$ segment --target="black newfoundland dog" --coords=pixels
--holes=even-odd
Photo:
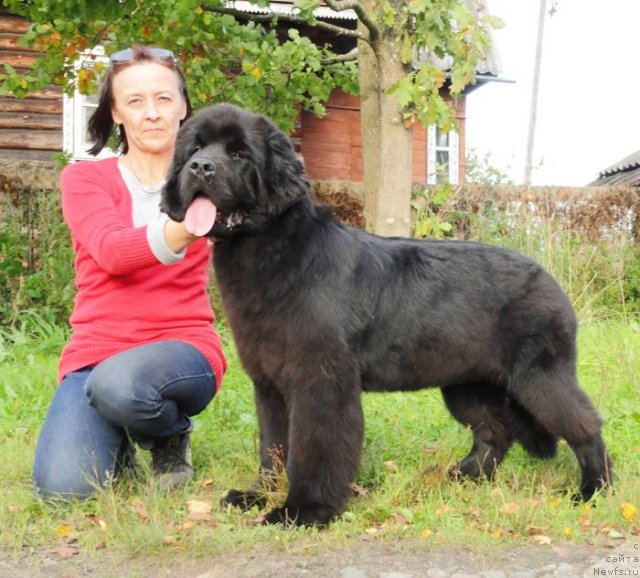
[[[385,238],[343,225],[311,202],[306,174],[288,138],[264,117],[225,103],[204,109],[182,126],[162,203],[163,210],[174,220],[184,220],[190,230],[215,239],[213,265],[224,307],[244,367],[254,382],[260,433],[261,470],[257,483],[246,492],[231,490],[223,501],[244,507],[263,503],[264,488],[274,476],[274,450],[282,453],[290,488],[285,503],[265,516],[266,523],[324,524],[340,513],[351,493],[358,469],[363,439],[362,391],[414,390],[438,386],[452,415],[473,432],[473,444],[469,454],[451,469],[452,475],[476,479],[491,476],[513,443],[518,442],[532,455],[546,459],[554,455],[558,438],[564,438],[575,453],[581,470],[580,496],[586,500],[611,482],[611,462],[602,439],[600,418],[576,380],[576,322],[571,304],[556,281],[536,263],[512,251],[470,242]]]

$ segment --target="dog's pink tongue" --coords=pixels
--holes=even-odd
[[[198,196],[193,201],[187,210],[184,223],[188,232],[196,236],[202,236],[210,231],[214,224],[217,212],[216,206],[206,197]]]

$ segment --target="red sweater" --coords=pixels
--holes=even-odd
[[[61,356],[58,378],[62,379],[65,374],[97,363],[119,352],[140,344],[170,339],[181,340],[192,344],[204,354],[211,364],[219,388],[226,366],[220,339],[213,326],[214,316],[207,291],[211,249],[204,238],[187,247],[185,258],[172,265],[163,265],[154,255],[147,240],[146,227],[133,227],[131,196],[117,167],[117,157],[103,160],[80,162],[66,167],[61,176],[62,204],[64,217],[71,231],[74,248],[77,292],[71,317],[72,335]]]

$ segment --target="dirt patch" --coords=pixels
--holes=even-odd
[[[162,557],[141,557],[125,560],[120,559],[104,550],[91,557],[82,554],[63,560],[56,552],[34,552],[20,559],[11,558],[7,553],[0,552],[0,578],[219,578],[287,578],[291,577],[330,578],[533,578],[553,577],[569,578],[601,575],[595,569],[607,570],[609,566],[603,557],[615,557],[617,552],[628,552],[621,557],[627,560],[640,554],[639,545],[628,542],[611,547],[581,546],[574,545],[522,546],[511,548],[491,548],[483,551],[451,546],[429,547],[423,544],[402,541],[392,544],[361,540],[343,548],[313,552],[303,546],[294,546],[286,551],[268,552],[260,550],[238,552],[200,558]],[[635,575],[631,561],[629,576],[640,575],[640,565],[635,563]]]

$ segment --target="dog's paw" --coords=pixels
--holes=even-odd
[[[450,468],[449,472],[449,476],[452,480],[457,481],[471,480],[472,481],[479,481],[492,476],[492,472],[487,473],[483,468],[475,455],[471,456],[468,456]]]
[[[271,525],[280,524],[286,527],[293,526],[302,526],[307,527],[320,526],[324,526],[330,523],[335,516],[335,510],[318,504],[310,507],[296,507],[285,506],[274,509],[265,515],[262,521],[263,524]]]
[[[263,495],[252,491],[242,491],[231,489],[225,493],[221,499],[221,502],[223,506],[231,505],[239,508],[245,511],[249,510],[255,506],[261,508],[266,505],[266,501]]]

